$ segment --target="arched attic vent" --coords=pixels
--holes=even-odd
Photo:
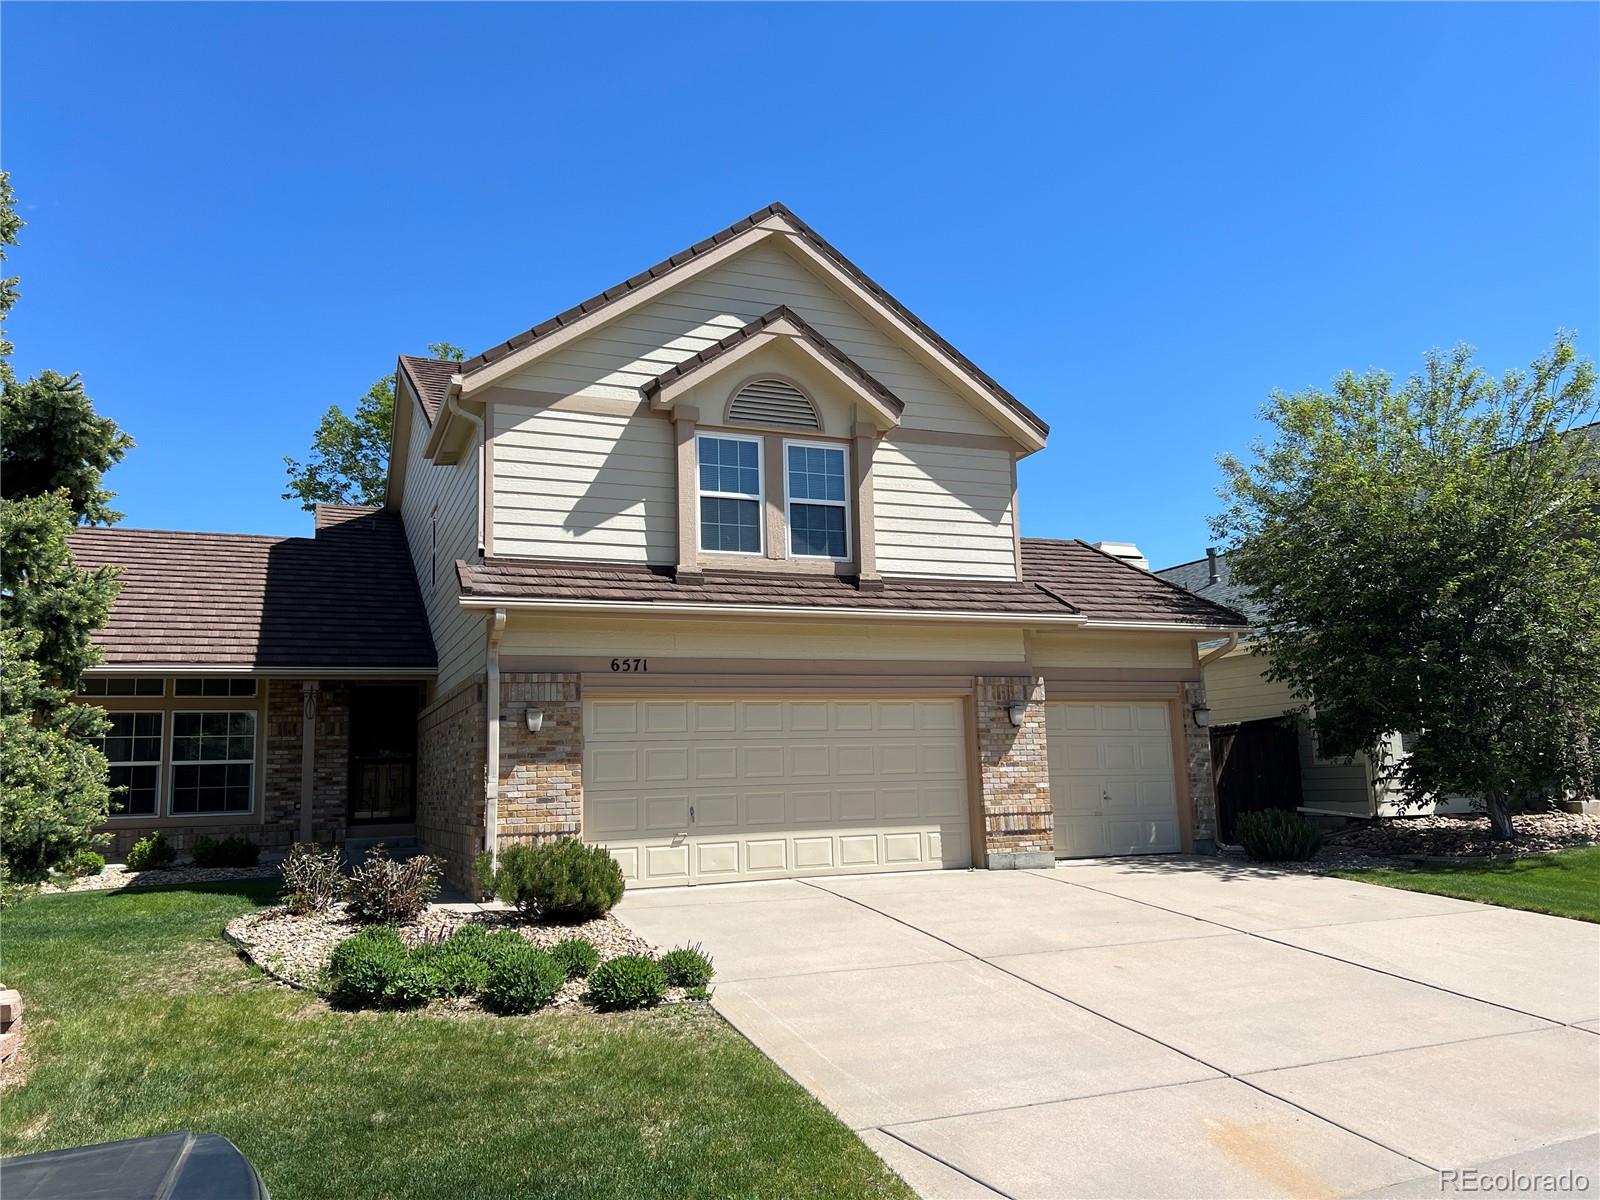
[[[809,397],[792,384],[777,378],[756,379],[741,387],[728,404],[728,421],[732,422],[816,430],[822,427],[816,408]]]

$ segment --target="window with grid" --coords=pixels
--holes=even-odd
[[[108,759],[108,781],[113,791],[110,816],[117,817],[157,815],[163,722],[163,712],[108,712],[110,727],[104,737],[92,741]]]
[[[180,697],[248,697],[256,695],[256,679],[248,677],[180,677],[174,680],[174,695]]]
[[[755,554],[762,553],[761,442],[755,438],[703,435],[697,438],[699,481],[700,547],[708,552]]]
[[[786,483],[790,549],[793,556],[824,557],[842,560],[849,557],[846,454],[842,447],[804,443],[789,443],[786,447]]]
[[[79,694],[91,696],[152,696],[159,697],[164,694],[164,677],[89,676],[85,676]]]
[[[170,813],[179,814],[241,813],[251,811],[255,752],[256,713],[249,711],[227,712],[181,712],[173,714],[171,761],[172,781]]]

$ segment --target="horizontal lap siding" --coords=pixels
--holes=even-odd
[[[1286,683],[1267,680],[1263,674],[1265,661],[1253,653],[1223,657],[1208,665],[1204,673],[1207,696],[1213,724],[1224,725],[1278,717],[1301,706]]]
[[[1016,573],[1011,457],[1007,452],[914,443],[896,444],[891,433],[876,449],[873,466],[876,549],[879,570],[886,576],[905,576],[1015,579]]]
[[[473,560],[477,552],[478,517],[477,510],[478,467],[477,442],[473,442],[454,465],[440,465],[422,456],[431,429],[419,408],[414,407],[402,513],[418,582],[427,611],[438,660],[437,695],[443,695],[463,679],[483,669],[486,651],[482,615],[463,610],[458,603],[458,586],[454,565],[457,559]],[[433,545],[432,515],[437,506],[437,550]]]
[[[671,564],[676,558],[676,473],[672,427],[664,418],[646,415],[601,415],[546,408],[497,404],[494,409],[494,548],[497,555]]]

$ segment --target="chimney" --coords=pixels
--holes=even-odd
[[[1217,551],[1215,547],[1208,547],[1206,552],[1208,567],[1208,584],[1216,584],[1220,582],[1220,576]]]
[[[1094,548],[1141,570],[1149,572],[1150,568],[1149,562],[1136,545],[1130,542],[1100,541],[1093,544]]]

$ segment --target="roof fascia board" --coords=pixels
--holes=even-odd
[[[477,610],[503,609],[559,613],[615,613],[723,616],[814,617],[850,620],[866,619],[979,622],[1020,626],[1040,625],[1081,627],[1087,620],[1080,616],[1047,617],[1036,614],[1007,614],[972,612],[953,612],[907,609],[875,609],[831,606],[647,603],[620,601],[591,601],[521,600],[498,597],[478,598],[459,596],[460,607]]]
[[[744,232],[615,300],[596,308],[593,312],[468,375],[456,377],[464,397],[474,394],[606,323],[660,296],[680,283],[720,264],[749,248],[777,235],[780,231],[772,226],[774,218]]]
[[[481,399],[471,402],[463,395],[458,376],[453,376],[451,384],[440,406],[439,416],[435,421],[423,450],[423,457],[437,462],[465,417],[470,422],[474,418],[481,421],[483,408]],[[459,411],[458,404],[475,404],[475,410],[468,412]],[[446,465],[453,464],[458,459],[450,459]]]
[[[778,341],[786,342],[825,370],[886,423],[887,428],[897,427],[901,418],[871,392],[810,343],[792,323],[785,319],[776,322],[761,333],[753,335],[737,348],[716,358],[703,367],[683,376],[662,388],[653,401],[652,407],[658,410],[670,408],[677,398],[694,387],[714,378],[756,352]]]
[[[335,668],[323,666],[283,667],[259,667],[249,664],[227,663],[196,664],[192,663],[176,664],[153,662],[133,664],[100,664],[85,670],[84,675],[230,675],[256,677],[283,677],[350,678],[371,677],[394,678],[430,678],[438,675],[437,667],[389,667]]]
[[[1091,630],[1139,632],[1170,632],[1202,635],[1225,634],[1243,632],[1250,627],[1242,625],[1192,624],[1177,622],[1157,622],[1126,620],[1110,620],[1087,618],[1086,627]]]
[[[408,372],[397,364],[396,375],[396,405],[392,422],[388,450],[388,477],[386,481],[384,507],[388,512],[401,512],[409,454],[402,452],[402,448],[410,449],[410,424],[414,418],[414,410],[421,410],[421,401]],[[403,398],[409,398],[408,402],[400,403]]]

